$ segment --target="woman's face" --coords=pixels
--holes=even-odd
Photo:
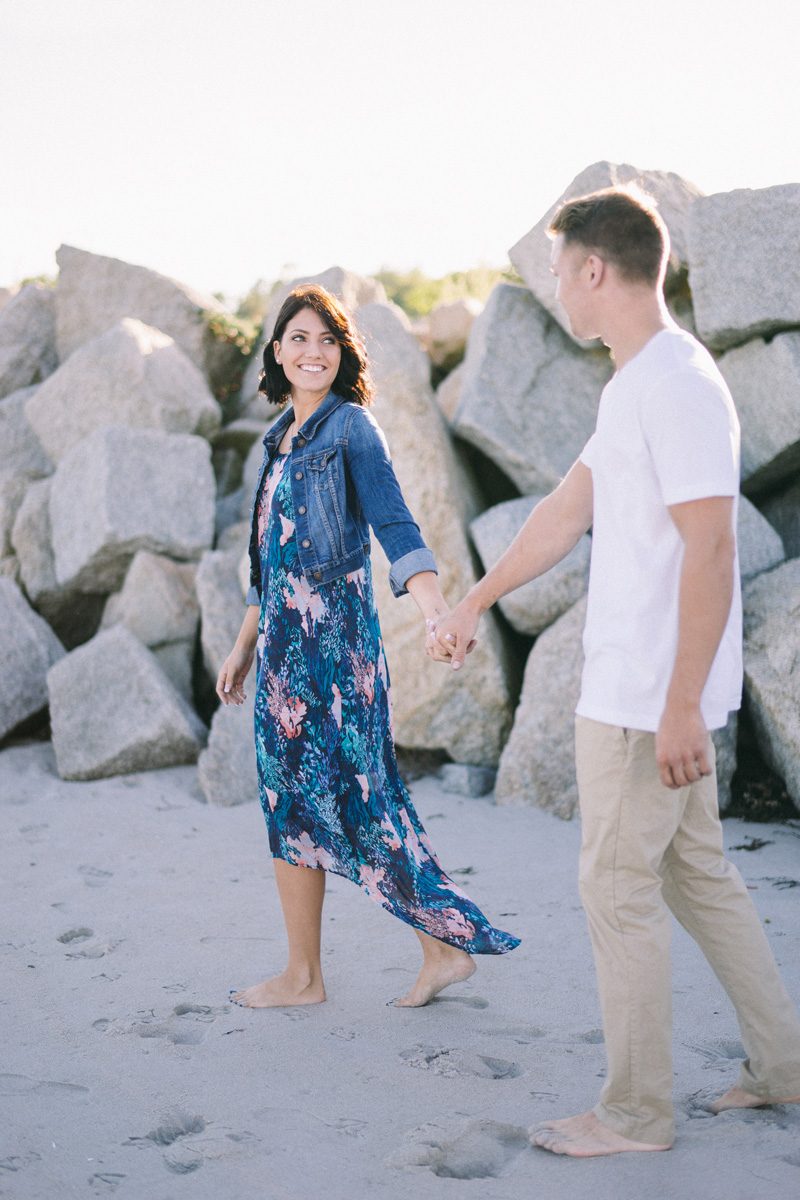
[[[337,340],[317,313],[312,308],[302,308],[288,323],[280,341],[273,342],[276,361],[282,366],[293,392],[305,392],[327,394],[334,382],[338,372],[341,359],[341,349]]]

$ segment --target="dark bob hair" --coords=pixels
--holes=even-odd
[[[274,342],[280,342],[289,322],[303,309],[311,309],[317,314],[338,342],[341,352],[340,366],[331,391],[347,400],[365,406],[372,405],[374,390],[368,374],[366,350],[349,314],[337,298],[317,284],[304,284],[294,288],[281,306],[272,334],[263,351],[263,370],[258,389],[272,404],[281,405],[291,396],[291,387],[282,366],[275,361]]]

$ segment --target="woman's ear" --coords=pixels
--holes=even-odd
[[[276,363],[280,366],[280,343],[276,341],[273,344],[273,353]]]

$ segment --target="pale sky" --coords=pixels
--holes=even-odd
[[[394,0],[0,0],[0,284],[55,270],[54,250],[62,242],[148,266],[204,290],[240,295],[259,278],[322,270],[335,263],[365,274],[387,265],[439,274],[480,264],[503,265],[509,247],[531,227],[578,172],[600,158],[678,172],[708,192],[800,181],[800,6],[796,0],[664,0]]]

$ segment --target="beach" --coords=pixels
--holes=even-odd
[[[367,1200],[545,1200],[631,1200],[693,1196],[708,1200],[793,1200],[800,1192],[800,1105],[709,1115],[702,1105],[734,1084],[742,1051],[732,1008],[694,943],[676,926],[673,946],[676,1143],[671,1152],[580,1161],[556,1157],[528,1146],[526,1130],[536,1122],[581,1112],[596,1103],[605,1065],[593,963],[576,884],[580,826],[533,808],[516,808],[446,793],[433,775],[410,784],[411,795],[444,867],[498,926],[522,937],[522,946],[507,956],[481,958],[475,975],[417,1011],[386,1006],[409,989],[418,971],[419,946],[412,932],[344,879],[329,875],[322,923],[327,1003],[305,1008],[246,1010],[229,1004],[229,992],[276,974],[284,965],[285,937],[262,815],[257,802],[227,809],[205,803],[193,765],[84,783],[59,780],[50,743],[31,741],[1,751],[3,1048],[0,1076],[0,1195],[35,1200],[114,1195],[119,1200]],[[800,823],[767,825],[725,820],[723,843],[747,881],[793,1000],[800,1003]]]

